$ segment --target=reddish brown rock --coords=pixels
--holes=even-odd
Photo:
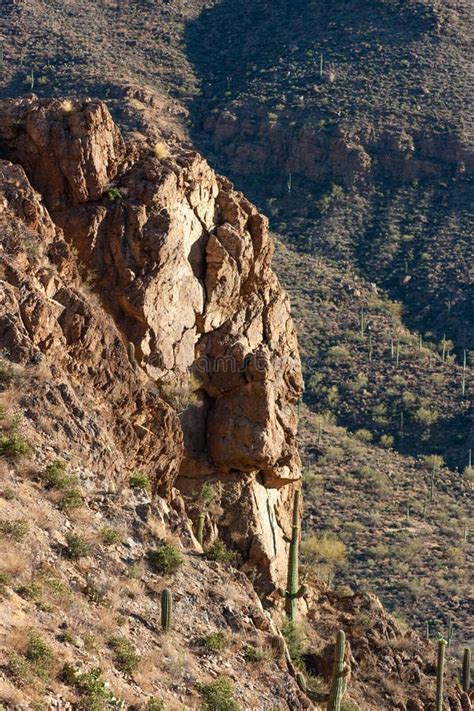
[[[32,290],[22,307],[24,323],[30,323],[28,337],[61,362],[66,353],[91,371],[93,382],[104,387],[112,379],[109,396],[121,425],[133,409],[122,404],[136,379],[144,388],[128,398],[140,401],[139,410],[130,424],[131,438],[128,453],[161,470],[155,481],[173,484],[172,464],[168,454],[151,451],[153,433],[159,440],[159,428],[176,429],[157,394],[184,382],[191,371],[201,379],[196,402],[180,402],[181,422],[186,448],[178,482],[188,493],[202,476],[222,479],[227,492],[221,529],[249,561],[247,570],[258,569],[258,585],[268,591],[276,579],[284,578],[293,486],[301,476],[296,443],[296,402],[303,388],[296,338],[287,298],[271,269],[272,246],[266,219],[226,180],[215,175],[198,153],[180,150],[170,157],[158,157],[143,142],[128,151],[105,106],[99,102],[49,102],[33,98],[0,104],[1,121],[0,140],[10,158],[23,166],[34,187],[40,191],[53,219],[79,253],[82,277],[87,279],[113,321],[68,284],[48,280],[41,265],[46,292]],[[131,369],[124,352],[128,342],[133,342],[139,369]],[[29,208],[25,201],[18,216],[26,221]],[[44,240],[46,227],[30,224]],[[180,435],[173,463],[178,465]],[[115,187],[113,193],[106,192],[111,180]],[[51,230],[57,229],[47,216]]]

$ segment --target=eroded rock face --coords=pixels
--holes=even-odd
[[[129,363],[126,349],[113,321],[98,305],[95,298],[85,291],[69,248],[20,166],[0,160],[0,227],[1,239],[0,343],[14,363],[37,376],[34,392],[19,392],[27,416],[41,432],[50,431],[51,444],[58,453],[62,450],[80,456],[81,461],[118,485],[128,473],[141,469],[151,476],[159,493],[168,496],[178,472],[183,453],[182,432],[177,416],[172,409]]]
[[[215,175],[204,160],[195,152],[183,151],[171,158],[158,158],[150,148],[126,145],[103,103],[89,101],[75,103],[29,99],[1,103],[0,150],[4,156],[23,166],[34,187],[41,192],[53,220],[43,207],[34,219],[48,221],[48,226],[32,225],[43,240],[53,239],[63,244],[61,229],[79,253],[82,276],[87,275],[104,308],[93,308],[68,285],[47,283],[46,295],[37,296],[48,315],[53,300],[57,314],[45,327],[58,330],[51,338],[51,349],[75,355],[80,350],[93,381],[105,370],[115,384],[109,392],[115,400],[115,409],[134,379],[146,383],[146,395],[140,395],[142,411],[151,406],[147,399],[156,398],[163,427],[169,414],[158,394],[164,384],[194,372],[201,381],[197,399],[180,417],[186,451],[179,466],[180,484],[185,491],[196,485],[196,478],[211,477],[223,481],[225,491],[223,524],[226,534],[259,571],[259,586],[269,589],[273,581],[284,576],[286,542],[290,533],[291,496],[301,473],[295,438],[296,424],[295,404],[303,389],[296,339],[287,298],[271,269],[272,246],[266,219],[226,180]],[[139,367],[134,371],[125,360],[126,342],[133,342]],[[142,425],[146,444],[150,432],[160,439],[158,431],[144,415]],[[156,479],[171,485],[174,477],[158,455],[155,464],[169,471]],[[41,320],[32,324],[28,337],[34,341],[43,328]],[[180,460],[179,446],[175,448],[174,465]],[[179,428],[173,420],[169,433]],[[17,166],[8,166],[8,171],[22,170]]]

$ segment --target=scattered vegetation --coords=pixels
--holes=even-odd
[[[211,560],[218,561],[224,563],[230,563],[234,560],[236,555],[235,552],[228,548],[226,544],[220,539],[215,539],[215,541],[207,548],[206,553],[207,557]]]
[[[126,637],[116,636],[109,639],[109,647],[113,650],[115,657],[115,666],[123,672],[127,674],[131,674],[138,669],[140,661],[140,656],[137,652],[133,644]]]
[[[204,708],[207,711],[238,711],[238,705],[235,699],[233,682],[228,677],[221,677],[213,682],[198,685],[198,688],[204,700]]]
[[[168,544],[164,544],[160,548],[148,551],[147,558],[149,564],[153,572],[166,575],[176,572],[184,562],[184,558],[182,553],[178,549],[173,546]]]

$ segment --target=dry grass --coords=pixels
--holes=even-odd
[[[154,153],[155,157],[161,160],[163,160],[170,157],[170,152],[168,148],[165,143],[161,142],[157,142],[154,147]]]

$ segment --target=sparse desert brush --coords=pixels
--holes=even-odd
[[[170,157],[170,153],[168,148],[166,144],[163,142],[157,142],[154,146],[153,150],[155,157],[161,160],[165,159]]]
[[[180,413],[187,409],[191,405],[198,403],[197,391],[202,387],[199,381],[194,375],[185,375],[177,376],[162,383],[161,388],[161,393],[164,399],[176,410]]]
[[[346,563],[347,548],[343,541],[330,534],[324,533],[321,535],[312,535],[302,541],[301,549],[304,565],[314,569],[320,575],[330,581],[337,570],[344,567]]]
[[[123,672],[127,674],[132,674],[137,669],[140,662],[140,657],[131,641],[125,637],[121,636],[113,636],[108,643],[109,647],[113,650],[115,659],[115,666]]]
[[[67,551],[68,555],[71,559],[76,560],[89,555],[91,551],[89,543],[81,536],[78,534],[73,533],[69,533],[66,537],[67,547]]]
[[[27,521],[23,519],[19,519],[15,520],[0,520],[0,536],[16,542],[20,542],[24,539],[28,532],[29,528]]]

